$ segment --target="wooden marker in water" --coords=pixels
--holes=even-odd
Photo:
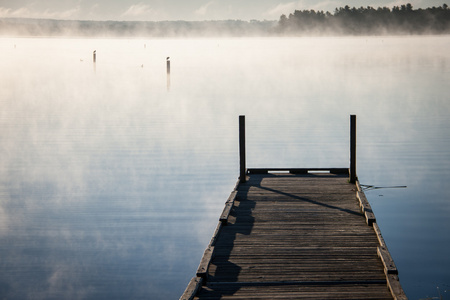
[[[167,57],[166,60],[167,76],[167,90],[171,89],[170,88],[170,57]]]
[[[166,60],[167,70],[167,74],[170,75],[170,57],[167,57]]]
[[[94,50],[93,53],[93,64],[94,74],[96,71],[96,50]]]

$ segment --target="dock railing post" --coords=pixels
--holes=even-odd
[[[246,159],[245,138],[245,115],[240,115],[239,118],[239,145],[240,165],[240,180],[238,180],[242,183],[246,182]]]
[[[350,180],[349,178],[350,183],[356,183],[357,178],[356,173],[356,115],[351,115],[350,118]]]

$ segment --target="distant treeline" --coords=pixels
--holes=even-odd
[[[372,7],[351,8],[347,6],[335,9],[334,14],[328,12],[309,10],[296,10],[288,16],[282,15],[278,23],[278,32],[285,34],[322,34],[367,35],[398,34],[437,34],[450,33],[450,10],[446,4],[439,7],[433,7],[425,9],[414,9],[410,3],[405,5],[395,6],[391,9],[386,7],[380,7],[376,9]]]
[[[234,20],[212,21],[160,21],[156,22],[144,21],[73,21],[64,20],[10,18],[8,19],[0,19],[0,35],[5,36],[64,36],[109,37],[173,37],[206,36],[258,36],[267,35],[274,32],[274,29],[277,25],[277,21],[259,21],[255,20],[249,21]]]
[[[423,9],[413,9],[411,3],[391,8],[383,7],[376,8],[370,7],[351,8],[347,6],[335,9],[334,13],[310,10],[296,10],[288,16],[282,15],[278,21],[260,21],[256,20],[248,21],[234,20],[212,21],[161,21],[157,22],[103,21],[71,21],[42,19],[0,18],[0,36],[50,36],[131,37],[135,36],[150,37],[232,36],[265,36],[288,35],[367,35],[412,34],[450,34],[450,8],[445,4],[439,7],[434,7]]]

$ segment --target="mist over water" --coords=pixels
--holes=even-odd
[[[222,208],[238,177],[238,114],[247,116],[247,167],[348,167],[349,114],[358,114],[358,175],[361,183],[380,187],[406,185],[407,189],[378,189],[366,192],[388,246],[399,270],[401,283],[411,300],[437,295],[436,286],[443,293],[450,285],[449,192],[445,185],[450,178],[450,105],[447,86],[450,79],[450,37],[421,37],[290,38],[218,39],[65,39],[31,38],[1,39],[0,116],[0,296],[10,299],[178,299],[196,270],[202,254],[215,228]],[[167,87],[166,59],[169,55],[171,62],[170,88]],[[94,66],[92,59],[94,49],[98,55]]]

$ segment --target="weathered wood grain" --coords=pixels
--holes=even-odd
[[[382,236],[381,231],[377,223],[373,223],[373,228],[376,234],[378,240],[381,247],[385,248],[387,247],[384,238]]]
[[[283,285],[253,285],[231,286],[209,284],[203,287],[196,299],[381,299],[393,299],[387,292],[386,283],[379,283],[375,281],[373,282],[365,282],[345,283],[339,284],[329,283],[307,284],[295,283]]]
[[[208,273],[208,268],[212,258],[214,247],[215,246],[208,246],[204,253],[196,273],[196,276],[204,278],[206,278]]]
[[[389,274],[388,276],[387,274],[387,283],[392,295],[395,300],[406,300],[408,299],[405,294],[400,284],[399,280],[398,275],[393,274]]]
[[[305,174],[317,172],[328,172],[334,174],[349,174],[349,169],[345,168],[251,168],[247,170],[249,174],[266,174],[276,172],[280,173],[281,172],[287,172],[293,174]]]
[[[204,280],[200,277],[193,277],[190,281],[187,287],[184,292],[180,298],[180,300],[193,300],[197,292],[200,288],[203,281]]]
[[[357,198],[360,202],[360,205],[363,212],[365,216],[367,224],[370,226],[376,221],[375,215],[374,215],[371,207],[368,201],[363,192],[359,191],[356,192]]]
[[[237,195],[237,191],[232,191],[228,199],[225,204],[225,206],[219,220],[225,225],[227,224],[228,218],[232,208]]]
[[[384,270],[386,274],[393,274],[397,275],[398,273],[398,271],[394,262],[387,248],[383,247],[378,247],[377,249],[379,257],[380,257],[384,266]]]
[[[302,298],[319,299],[393,299],[393,290],[402,291],[398,281],[391,277],[392,283],[388,282],[388,276],[394,275],[393,264],[379,230],[367,199],[358,185],[349,183],[348,170],[336,169],[336,173],[308,173],[301,169],[289,169],[290,173],[267,173],[265,169],[249,169],[245,183],[238,184],[227,201],[214,238],[205,252],[196,275],[204,278],[204,285],[198,291],[195,299],[294,299]]]
[[[215,246],[215,244],[221,231],[222,225],[223,227],[222,222],[218,222],[218,225],[217,225],[212,237],[208,246],[208,247],[211,246]]]

